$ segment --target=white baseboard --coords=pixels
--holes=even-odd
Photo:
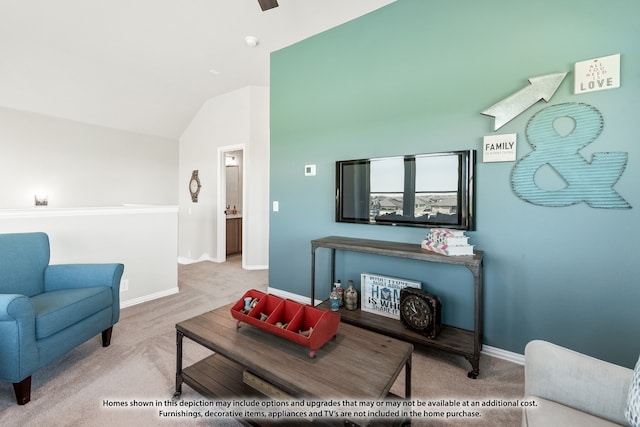
[[[524,365],[524,355],[483,344],[483,349],[481,354],[506,360],[520,365]],[[268,289],[268,293],[284,298],[288,298],[304,304],[310,304],[311,298],[303,296],[278,289],[270,287]],[[322,301],[317,301],[316,304],[320,303]]]
[[[211,257],[207,255],[209,254],[205,254],[198,259],[194,259],[185,257],[178,257],[178,263],[184,265],[186,265],[203,261],[207,261],[219,263],[223,261]]]
[[[163,291],[128,300],[124,301],[121,301],[120,305],[120,309],[129,307],[150,301],[167,296],[179,293],[179,287],[175,287]]]
[[[266,265],[249,265],[243,264],[243,269],[248,270],[268,270],[270,266]]]
[[[520,365],[524,365],[524,355],[517,353],[486,345],[483,344],[483,350],[480,352],[485,355],[494,357],[509,361]]]
[[[211,257],[205,254],[198,259],[193,259],[185,257],[178,257],[178,263],[182,265],[186,265],[204,261],[207,261],[217,263],[222,263],[226,261],[221,259]],[[267,265],[249,265],[245,264],[243,259],[242,268],[245,270],[251,271],[254,270],[266,270],[270,267]]]
[[[310,298],[278,289],[276,288],[268,287],[267,292],[274,295],[279,297],[293,300],[302,304],[310,304]]]

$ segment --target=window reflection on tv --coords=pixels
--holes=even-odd
[[[474,192],[475,150],[378,158],[341,161],[336,162],[336,221],[341,222],[428,227],[444,227],[468,230],[474,230]]]

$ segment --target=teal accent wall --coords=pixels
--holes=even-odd
[[[494,133],[518,133],[518,159],[532,150],[523,135],[528,119],[546,106],[566,102],[581,102],[595,106],[603,115],[605,125],[599,138],[580,152],[589,158],[593,152],[627,151],[628,165],[615,187],[632,209],[594,209],[583,203],[565,207],[542,207],[518,199],[511,188],[510,177],[515,162],[483,164],[480,152],[477,168],[477,229],[468,233],[471,243],[485,252],[484,344],[521,354],[531,339],[544,339],[631,368],[640,354],[640,190],[640,25],[640,3],[636,0],[577,0],[522,2],[499,0],[462,0],[448,1],[400,0],[386,7],[271,54],[271,129],[270,198],[279,202],[280,211],[270,213],[270,287],[309,297],[310,291],[311,239],[332,235],[420,243],[427,229],[335,223],[335,164],[337,160],[481,148],[483,136],[493,134],[493,119],[479,113],[528,84],[528,77],[571,71],[548,104],[541,101]],[[337,278],[358,281],[362,271],[415,279],[442,297],[445,322],[470,329],[472,322],[472,278],[464,268],[345,253],[337,256]],[[578,95],[573,95],[573,68],[574,62],[621,53],[621,88]],[[326,297],[329,288],[328,250],[318,249],[318,280]],[[317,176],[304,177],[305,164],[317,164]]]

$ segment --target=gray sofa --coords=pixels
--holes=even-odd
[[[523,409],[523,427],[565,427],[569,426],[590,427],[629,425],[626,420],[625,414],[633,370],[606,362],[544,341],[532,341],[525,347],[525,398],[536,402],[537,406]]]

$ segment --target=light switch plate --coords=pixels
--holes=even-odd
[[[316,165],[305,165],[305,176],[315,176],[316,174]]]

